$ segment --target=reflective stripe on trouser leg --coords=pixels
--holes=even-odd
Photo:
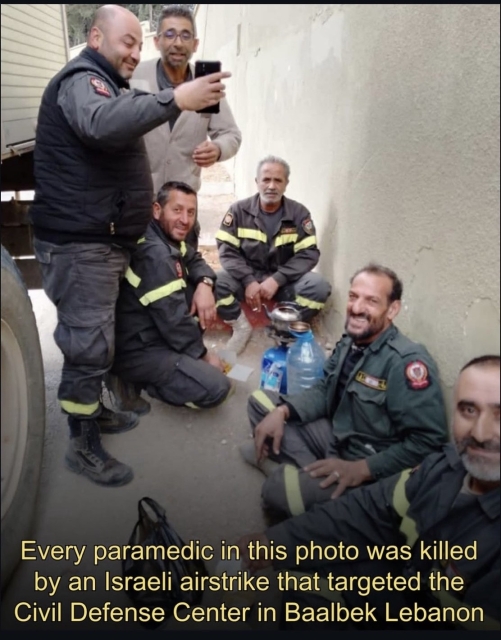
[[[57,308],[58,324],[54,333],[54,338],[64,357],[62,376],[58,394],[62,409],[67,413],[88,417],[94,414],[100,399],[103,375],[110,369],[114,355],[115,333],[115,310],[120,281],[124,276],[129,263],[128,251],[103,244],[93,243],[69,243],[65,245],[57,245],[37,240],[34,244],[36,254],[41,266],[44,289]]]
[[[278,403],[279,397],[278,393],[269,391],[257,390],[252,393],[248,400],[247,410],[252,430],[253,431],[258,423],[269,413],[275,408],[277,403]]]
[[[220,318],[224,320],[235,320],[239,317],[241,310],[240,302],[244,299],[245,295],[242,283],[233,278],[228,272],[221,270],[216,273],[216,289],[215,287],[217,312]]]
[[[319,273],[309,272],[295,282],[280,289],[277,295],[277,300],[284,301],[292,301],[297,303],[302,309],[302,315],[305,321],[315,316],[318,312],[324,308],[327,299],[331,293],[331,286]]]

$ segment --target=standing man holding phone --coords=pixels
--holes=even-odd
[[[223,99],[220,103],[219,113],[215,114],[188,112],[173,117],[161,126],[145,135],[145,139],[154,186],[155,194],[166,181],[182,181],[198,192],[201,185],[201,170],[221,161],[228,160],[238,152],[241,142],[241,133],[236,124],[227,101]],[[163,10],[159,18],[155,44],[160,53],[160,59],[147,60],[138,65],[131,81],[131,86],[154,93],[165,88],[174,88],[194,78],[194,71],[189,62],[199,45],[193,13],[186,5],[168,5]],[[188,239],[189,244],[197,245],[197,236],[193,231]],[[199,226],[197,222],[195,233],[199,234]]]

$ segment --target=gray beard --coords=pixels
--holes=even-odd
[[[486,482],[500,482],[500,469],[499,465],[494,465],[490,466],[464,452],[460,456],[464,466],[473,478]]]

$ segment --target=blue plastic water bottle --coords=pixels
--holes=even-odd
[[[323,378],[323,368],[325,360],[325,355],[323,349],[315,340],[311,329],[301,333],[290,331],[297,338],[296,342],[289,347],[287,357],[287,393],[290,395],[299,393],[313,386],[317,380]]]
[[[286,361],[288,349],[286,345],[280,345],[266,350],[262,357],[261,375],[260,388],[266,390],[278,392],[283,394],[287,393],[287,382]]]

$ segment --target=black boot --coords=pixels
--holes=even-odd
[[[120,411],[129,412],[133,412],[139,415],[145,415],[150,411],[151,405],[145,400],[138,393],[134,384],[126,382],[114,374],[107,373],[105,379],[105,385],[109,392],[110,396],[113,400],[114,406]]]
[[[113,458],[102,446],[97,419],[84,420],[69,416],[70,433],[70,441],[65,460],[67,467],[73,472],[87,476],[93,482],[100,485],[115,487],[125,485],[133,479],[133,472],[131,468]]]
[[[96,419],[101,433],[112,434],[122,433],[130,430],[136,427],[139,423],[139,417],[134,413],[129,411],[115,412],[103,406],[100,414]]]

